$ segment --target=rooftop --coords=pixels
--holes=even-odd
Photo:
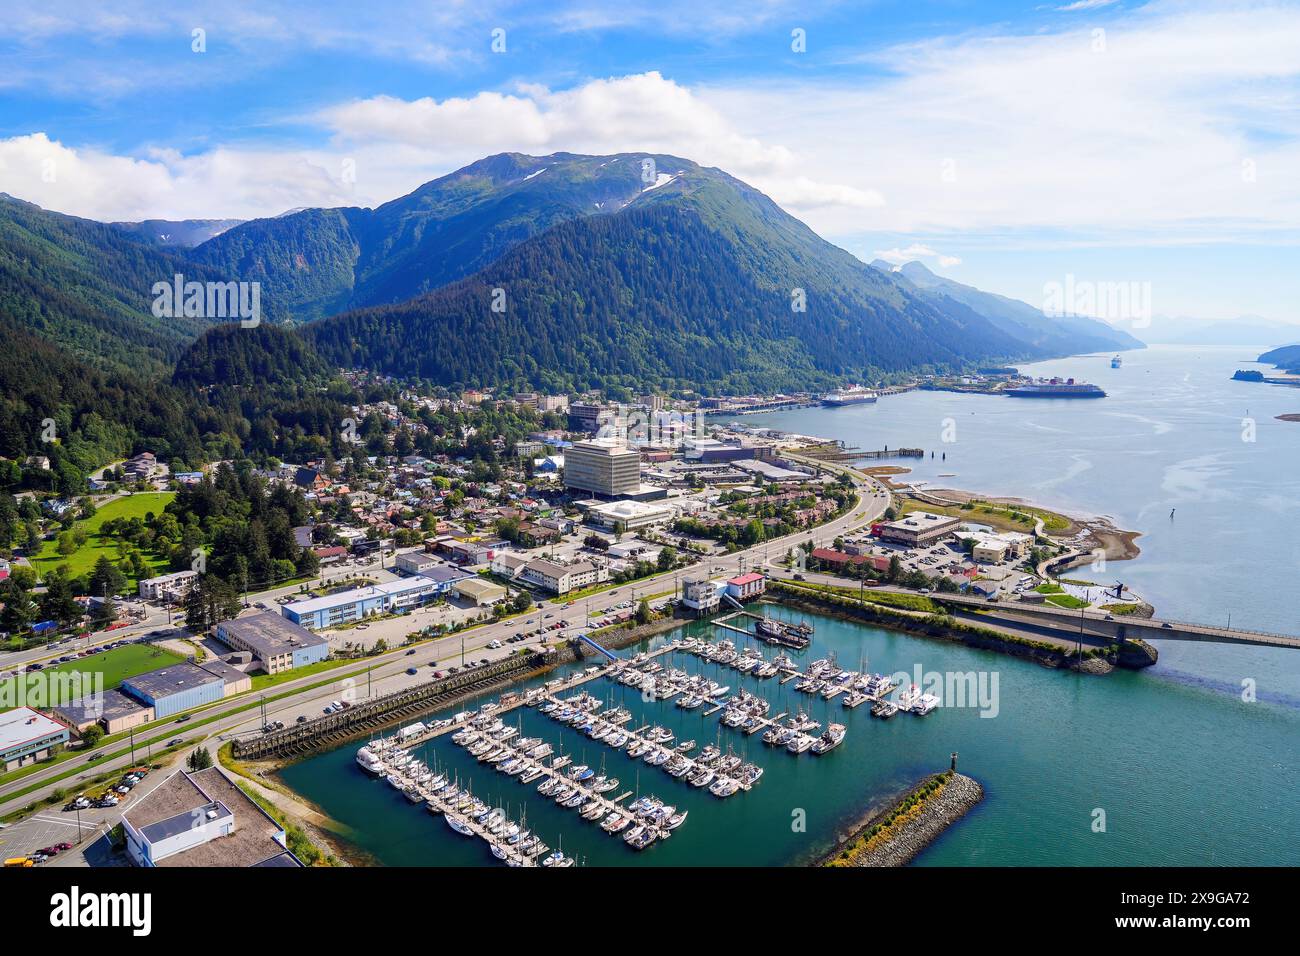
[[[289,853],[292,863],[271,863],[287,853],[277,838],[283,829],[215,766],[195,773],[179,770],[152,791],[144,796],[123,814],[123,819],[153,843],[188,829],[199,814],[205,816],[209,810],[234,817],[235,830],[229,835],[217,838],[159,861],[161,867],[240,867],[264,865],[302,865]]]
[[[328,642],[273,611],[263,611],[222,623],[221,627],[224,632],[242,639],[262,659],[280,656],[298,649],[324,644]]]
[[[24,706],[0,714],[0,752],[5,752],[22,745],[67,730],[66,726]]]
[[[135,690],[141,695],[154,700],[198,686],[203,686],[215,682],[224,684],[224,677],[205,670],[197,665],[189,662],[180,662],[154,671],[134,676],[122,682],[122,686]]]

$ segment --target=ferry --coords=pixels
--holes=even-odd
[[[1054,377],[1049,379],[1036,379],[1025,384],[1007,389],[1004,393],[1010,397],[1069,398],[1097,398],[1106,397],[1106,393],[1099,386],[1069,378]]]
[[[858,385],[853,385],[848,387],[833,390],[822,396],[821,401],[823,405],[839,407],[867,403],[873,403],[877,401],[877,394],[864,386]]]

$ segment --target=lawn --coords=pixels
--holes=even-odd
[[[116,689],[125,679],[184,660],[181,656],[171,651],[146,644],[132,644],[47,668],[37,673],[42,676],[53,673],[99,673],[103,675],[103,690]],[[54,681],[49,683],[54,697],[49,703],[50,707],[67,702],[61,699],[60,682]],[[8,686],[16,678],[11,678],[0,685],[0,699],[10,699]],[[31,675],[27,675],[30,688]]]
[[[65,556],[58,554],[56,540],[46,541],[33,563],[43,576],[61,565],[66,565],[73,577],[90,573],[100,556],[106,556],[117,565],[120,559],[114,538],[101,535],[98,530],[107,521],[120,518],[143,517],[148,511],[158,515],[175,496],[175,492],[151,492],[117,498],[101,507],[91,519],[75,522],[74,527],[83,527],[88,533],[86,543],[71,555]],[[168,568],[168,559],[146,554],[145,559],[157,574],[165,573]]]
[[[1048,603],[1058,607],[1070,610],[1088,607],[1089,603],[1086,601],[1068,594],[1061,593],[1048,595],[1045,600]]]

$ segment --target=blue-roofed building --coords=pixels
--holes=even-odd
[[[189,662],[181,662],[145,674],[137,675],[122,682],[121,689],[153,709],[157,720],[205,704],[221,700],[225,695],[225,679],[220,675]]]

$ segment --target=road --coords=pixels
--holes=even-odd
[[[137,733],[137,739],[180,736],[191,746],[205,744],[212,750],[234,737],[260,732],[266,720],[279,720],[288,725],[302,716],[310,718],[320,715],[325,705],[346,695],[357,701],[428,681],[433,660],[444,666],[460,663],[463,639],[466,658],[496,660],[526,645],[506,644],[497,650],[487,650],[486,644],[534,627],[537,615],[486,624],[474,630],[425,642],[412,649],[400,649],[338,668],[340,676],[311,691],[308,686],[328,679],[328,674],[316,674],[278,685],[266,693],[278,696],[296,690],[302,691],[266,705],[265,720],[259,707],[233,714],[259,697],[246,694],[217,704],[195,716],[194,721],[218,715],[214,721],[195,728],[192,723],[157,724]],[[849,473],[860,496],[857,504],[845,514],[820,526],[727,555],[714,555],[692,569],[668,572],[582,598],[572,609],[560,610],[559,603],[547,600],[538,613],[580,620],[585,609],[595,618],[628,599],[632,591],[645,595],[671,590],[676,580],[695,572],[719,576],[763,566],[810,539],[819,546],[879,518],[890,504],[889,491],[880,483],[844,466],[805,459],[805,463],[834,474]],[[81,780],[133,765],[130,756],[102,762],[83,774],[56,781],[49,779],[83,762],[81,758],[56,764],[0,788],[0,816],[39,801],[56,788],[75,793]],[[298,591],[298,585],[249,595],[249,603],[261,601],[271,606],[275,597]],[[12,794],[42,780],[48,785],[18,797]],[[369,673],[345,680],[341,675],[367,668]],[[121,742],[98,749],[114,751],[125,745]]]

